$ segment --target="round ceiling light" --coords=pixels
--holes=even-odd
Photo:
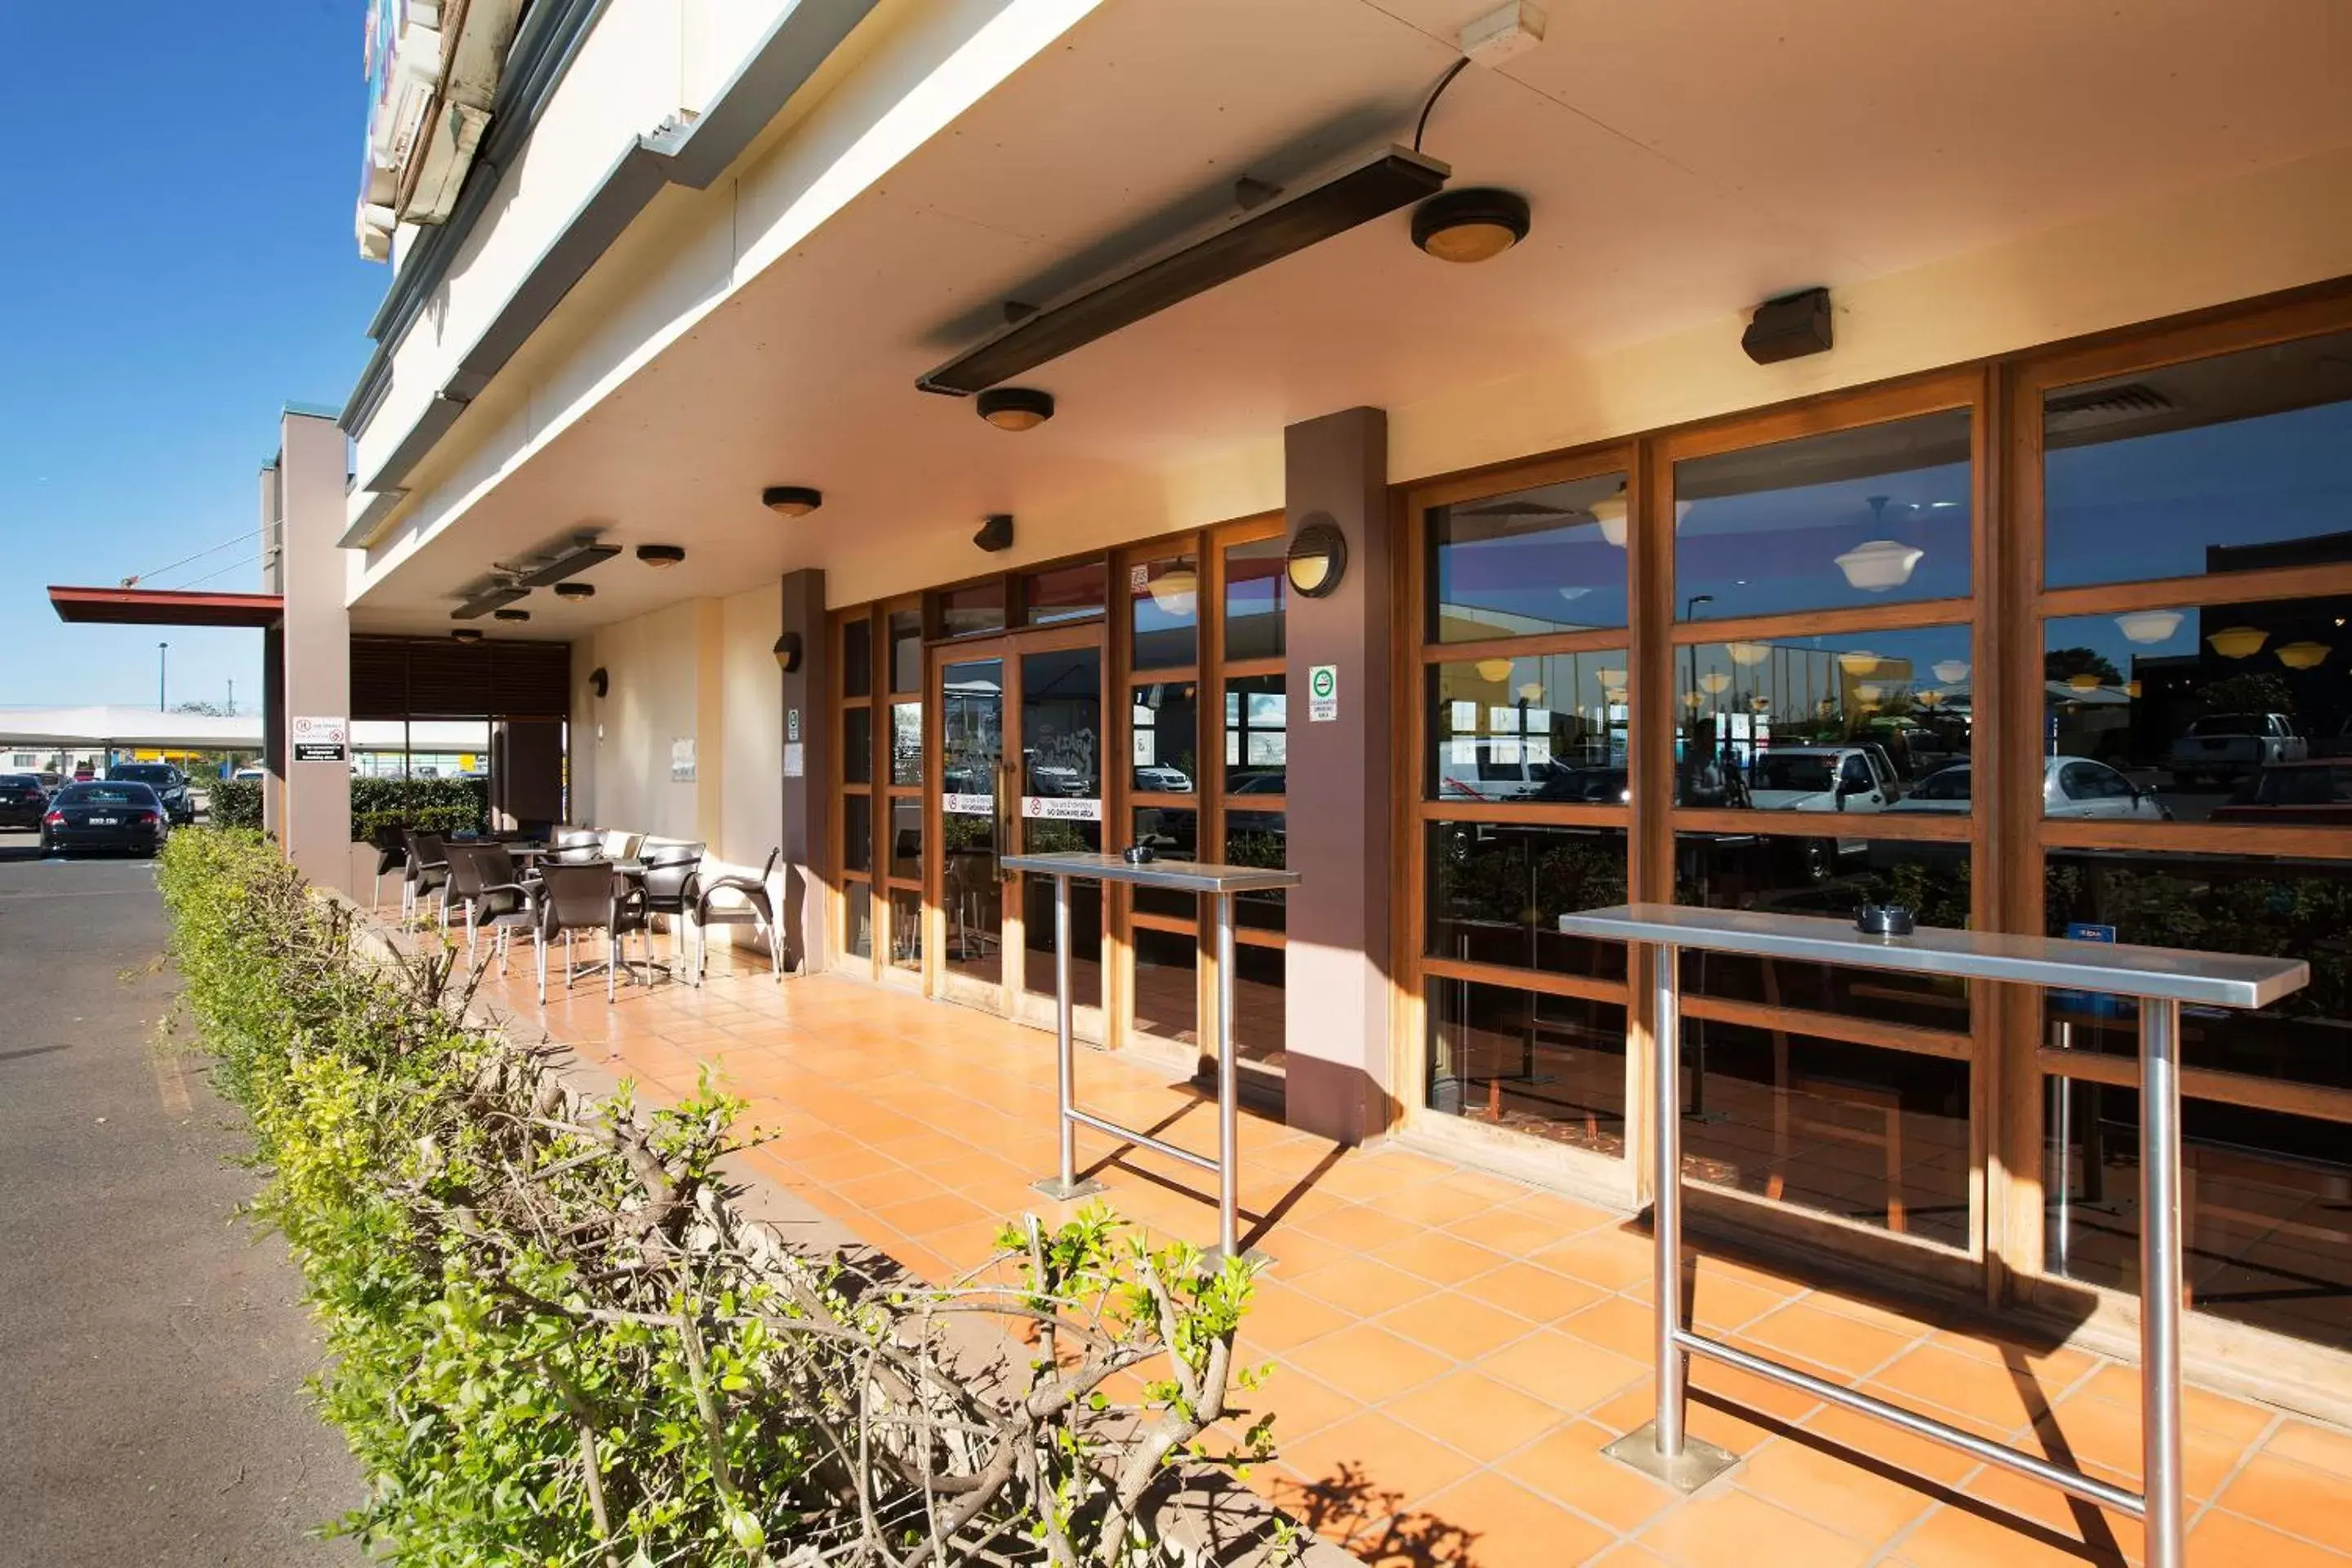
[[[594,585],[585,583],[567,581],[554,584],[552,590],[557,598],[572,601],[591,599],[596,592]]]
[[[1853,588],[1880,594],[1906,584],[1926,552],[1918,547],[1884,539],[1870,541],[1833,558]]]
[[[499,608],[493,612],[495,618],[502,622],[516,623],[528,622],[530,618],[530,612],[525,610],[511,608]]]
[[[1053,418],[1056,407],[1052,395],[1037,389],[1019,387],[995,387],[977,395],[978,414],[984,421],[1000,429],[1017,432],[1032,429]]]
[[[682,563],[686,556],[686,551],[681,547],[665,544],[641,544],[635,548],[635,556],[641,563],[656,569],[666,569]]]
[[[1937,679],[1948,684],[1956,684],[1968,679],[1971,667],[1968,662],[1959,660],[1944,660],[1932,665],[1932,670]]]
[[[1489,684],[1499,685],[1508,680],[1513,671],[1513,661],[1506,658],[1492,658],[1477,661],[1475,668],[1481,679]]]
[[[1530,227],[1530,209],[1525,198],[1513,192],[1491,187],[1473,187],[1442,193],[1424,201],[1414,212],[1412,222],[1412,242],[1433,258],[1458,264],[1474,264],[1497,257],[1525,238]]]
[[[2306,640],[2285,645],[2277,649],[2277,656],[2282,663],[2291,668],[2305,669],[2315,668],[2326,660],[2332,650],[2328,644]]]
[[[2185,617],[2181,612],[2170,610],[2145,610],[2120,615],[2116,617],[2118,627],[2128,640],[2136,644],[2149,645],[2160,643],[2173,636]]]
[[[1180,559],[1149,580],[1149,593],[1158,608],[1172,617],[1188,618],[1197,614],[1199,577],[1189,559]]]
[[[477,643],[482,640],[484,634],[478,628],[460,627],[452,630],[451,635],[453,640],[462,643]]]
[[[767,487],[762,490],[761,500],[764,506],[784,517],[796,518],[807,515],[823,506],[823,496],[819,490],[811,487],[782,485]]]
[[[1768,662],[1771,655],[1771,645],[1760,642],[1734,642],[1727,645],[1727,649],[1734,664],[1746,668],[1754,668]]]
[[[2208,636],[2205,641],[2219,654],[2227,658],[2239,659],[2248,658],[2260,651],[2267,642],[2268,633],[2263,629],[2242,626],[2226,628]]]
[[[1699,675],[1698,683],[1701,689],[1710,696],[1719,696],[1728,689],[1732,680],[1728,674],[1719,670],[1711,670]]]

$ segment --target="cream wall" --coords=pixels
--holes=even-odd
[[[732,861],[758,864],[782,841],[782,678],[772,653],[782,622],[782,585],[772,584],[723,600],[719,681],[719,733],[710,749],[723,761],[723,786],[715,824],[707,823],[705,837],[715,850]]]

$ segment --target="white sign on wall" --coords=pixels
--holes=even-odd
[[[347,717],[296,716],[289,721],[293,762],[348,763],[349,725]]]
[[[993,815],[993,795],[986,794],[948,793],[942,795],[942,809],[945,814],[984,816]]]
[[[1023,816],[1034,819],[1101,821],[1101,801],[1095,798],[1024,796],[1023,801]]]
[[[804,754],[803,742],[788,742],[783,748],[783,776],[789,778],[803,777],[804,773]]]
[[[696,740],[692,737],[681,737],[672,740],[670,774],[672,782],[692,782],[697,778]]]
[[[1337,665],[1317,665],[1310,667],[1308,679],[1309,722],[1337,721],[1339,714]]]

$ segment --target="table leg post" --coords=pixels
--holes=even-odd
[[[1223,892],[1215,898],[1217,985],[1219,1160],[1219,1250],[1222,1257],[1237,1256],[1237,1053],[1234,1032],[1234,968],[1235,957],[1234,895]]]
[[[2181,1425],[2179,1319],[2183,1289],[2179,1063],[2179,1003],[2143,998],[2139,1003],[2141,1073],[2141,1364],[2145,1519],[2147,1568],[2180,1568],[2185,1560]]]
[[[1104,1190],[1102,1183],[1078,1180],[1076,1169],[1076,1124],[1070,1116],[1075,1103],[1071,933],[1071,882],[1066,874],[1055,877],[1055,978],[1056,982],[1056,1053],[1058,1178],[1033,1184],[1034,1189],[1058,1199],[1069,1199]]]

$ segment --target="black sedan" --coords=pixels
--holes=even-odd
[[[117,849],[152,857],[160,850],[169,828],[166,812],[161,799],[148,784],[128,782],[78,782],[65,786],[53,800],[41,821],[41,850],[44,855],[91,849]]]
[[[105,782],[145,784],[158,795],[172,825],[192,824],[196,815],[186,778],[174,765],[160,763],[130,763],[115,764],[106,772]]]
[[[0,826],[38,827],[48,807],[48,793],[37,775],[29,773],[0,773]]]

